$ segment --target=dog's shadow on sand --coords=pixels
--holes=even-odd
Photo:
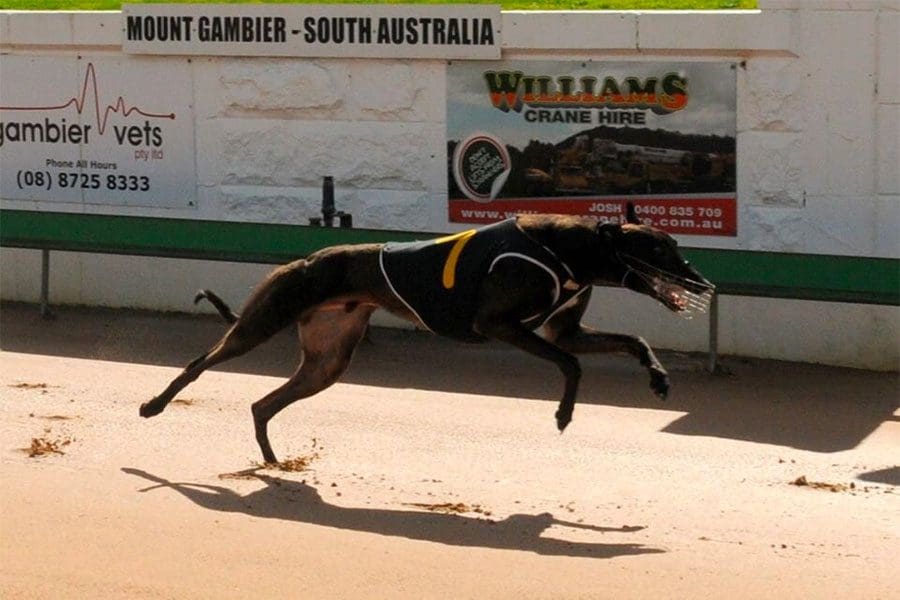
[[[325,502],[316,489],[308,484],[272,476],[256,469],[240,472],[243,477],[256,479],[265,484],[262,488],[243,494],[222,485],[173,482],[138,469],[122,468],[124,473],[145,479],[154,484],[138,491],[145,492],[161,488],[174,490],[200,507],[221,512],[243,513],[258,518],[269,518],[465,547],[517,550],[546,555],[606,559],[622,556],[661,553],[666,550],[632,543],[595,543],[573,542],[541,536],[554,524],[602,533],[631,533],[645,528],[640,526],[604,527],[556,520],[551,513],[511,515],[500,521],[454,514],[409,510],[342,507]]]

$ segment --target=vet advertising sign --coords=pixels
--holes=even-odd
[[[66,203],[153,207],[185,207],[194,205],[196,194],[192,84],[187,60],[162,61],[130,58],[38,56],[6,56],[0,60],[0,170],[0,199]]]
[[[123,52],[145,54],[385,58],[431,58],[500,59],[501,12],[498,5],[431,5],[293,4],[273,5],[233,4],[123,4]]]
[[[517,213],[554,213],[590,215],[612,222],[623,221],[625,204],[632,200],[641,219],[671,233],[711,236],[736,236],[737,230],[735,181],[736,77],[733,64],[705,63],[507,61],[492,63],[456,62],[447,69],[447,108],[449,220],[462,223],[490,223]]]

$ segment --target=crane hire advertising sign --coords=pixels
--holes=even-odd
[[[737,236],[735,152],[736,132],[736,67],[729,63],[505,61],[501,62],[455,62],[447,66],[447,111],[449,218],[452,223],[490,223],[518,213],[553,213],[597,216],[604,221],[623,221],[626,202],[633,202],[642,220],[671,233],[710,236]]]

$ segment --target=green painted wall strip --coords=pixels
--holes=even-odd
[[[0,245],[14,247],[247,262],[284,263],[328,246],[345,243],[372,243],[392,240],[403,241],[432,237],[430,233],[361,229],[321,228],[287,225],[27,211],[0,210]],[[895,259],[685,248],[683,253],[725,294],[900,305],[900,260]]]
[[[699,249],[684,249],[684,254],[712,281],[722,288],[723,293],[805,299],[831,300],[881,304],[900,305],[900,260],[896,259],[748,251]]]
[[[343,243],[363,243],[426,238],[428,234],[373,230],[302,227],[289,225],[98,215],[2,210],[0,214],[0,245],[91,252],[194,258],[213,260],[282,263],[307,255],[323,247]]]

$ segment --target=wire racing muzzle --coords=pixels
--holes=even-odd
[[[715,289],[714,285],[704,279],[700,281],[680,276],[661,269],[630,255],[620,253],[619,258],[627,269],[621,283],[624,287],[627,278],[631,275],[639,277],[652,292],[652,296],[678,315],[686,319],[692,319],[695,314],[702,314],[708,311]]]

